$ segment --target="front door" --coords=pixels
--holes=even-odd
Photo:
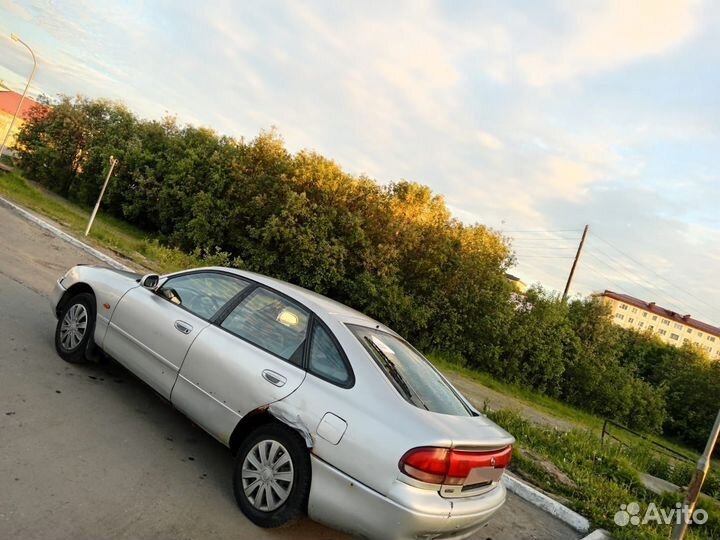
[[[230,300],[248,286],[248,282],[234,276],[218,272],[200,271],[171,276],[157,292],[138,286],[124,295],[113,312],[102,346],[105,351],[133,372],[168,400],[180,367],[191,344],[209,324],[210,319]]]
[[[247,294],[229,313],[226,317],[207,328],[192,345],[183,364],[172,395],[172,403],[207,431],[226,444],[239,419],[253,410],[284,398],[298,388],[306,377],[302,362],[310,315],[308,311],[291,300],[271,290],[258,286]]]

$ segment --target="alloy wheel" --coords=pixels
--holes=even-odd
[[[65,350],[71,351],[77,348],[82,341],[86,331],[88,322],[88,317],[87,310],[84,305],[78,303],[71,306],[65,314],[61,324],[60,333],[60,342]]]

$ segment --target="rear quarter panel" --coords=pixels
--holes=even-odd
[[[423,446],[456,447],[502,447],[513,442],[513,437],[483,416],[458,417],[421,410],[403,399],[370,357],[362,345],[342,322],[328,318],[322,318],[338,339],[347,355],[355,375],[355,385],[348,389],[338,387],[309,373],[300,387],[285,399],[272,405],[271,411],[304,426],[312,438],[314,455],[379,493],[389,496],[393,483],[401,475],[398,464],[402,456],[410,449]],[[329,412],[348,423],[345,432],[338,443],[334,444],[318,435],[318,427],[324,415]]]

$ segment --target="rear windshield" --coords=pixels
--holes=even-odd
[[[409,402],[428,411],[457,416],[472,416],[471,412],[456,393],[441,377],[425,358],[405,341],[390,334],[375,329],[354,325],[348,325],[350,329],[372,356],[399,393]]]

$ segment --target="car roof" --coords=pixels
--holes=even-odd
[[[394,334],[396,333],[376,320],[348,306],[330,298],[293,284],[258,273],[226,267],[210,267],[206,269],[220,270],[241,276],[272,288],[295,299],[309,308],[319,315],[329,316],[344,322],[376,327]]]

